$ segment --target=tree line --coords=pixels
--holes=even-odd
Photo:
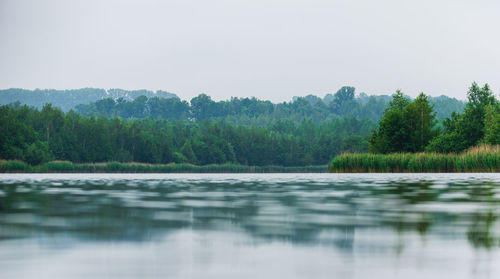
[[[369,119],[375,122],[380,119],[391,98],[387,95],[369,96],[363,93],[356,96],[354,87],[344,86],[334,94],[327,94],[323,99],[313,95],[302,97],[296,97],[290,102],[284,102],[275,104],[271,102],[254,98],[234,98],[224,101],[214,101],[209,95],[201,94],[193,98],[189,102],[175,98],[164,98],[140,96],[133,100],[108,98],[87,104],[77,105],[76,111],[85,116],[101,116],[127,118],[146,118],[176,120],[187,120],[202,121],[208,119],[222,119],[233,124],[241,125],[267,126],[278,120],[287,119],[299,123],[307,118],[317,123],[347,116],[354,117],[358,119]],[[443,119],[450,115],[452,111],[462,111],[464,106],[462,101],[444,96],[429,98],[430,102],[435,105],[438,119]]]
[[[105,162],[109,161],[155,163],[190,163],[200,165],[230,163],[261,166],[268,165],[296,166],[315,165],[324,165],[335,155],[344,152],[361,152],[369,150],[366,139],[375,126],[374,122],[366,119],[360,120],[353,117],[345,117],[316,123],[310,119],[304,120],[299,123],[289,120],[279,120],[266,127],[235,125],[223,120],[184,121],[146,118],[142,119],[130,119],[88,116],[83,116],[73,111],[65,112],[49,104],[40,109],[18,104],[0,106],[0,158],[22,160],[34,165],[53,160],[67,160],[73,162]]]
[[[439,121],[437,106],[448,109],[457,104],[439,96],[441,102],[433,103],[432,98],[422,94],[412,100],[399,91],[391,98],[378,96],[354,95],[354,87],[344,87],[333,95],[328,95],[323,99],[311,95],[288,102],[277,104],[252,98],[233,98],[227,101],[213,101],[209,96],[202,94],[194,98],[188,103],[177,98],[163,98],[140,96],[132,100],[107,98],[87,105],[79,106],[77,112],[71,110],[67,112],[48,104],[39,109],[18,103],[0,106],[0,159],[13,159],[22,160],[34,165],[53,160],[66,160],[78,163],[108,162],[177,163],[188,163],[200,165],[229,163],[258,166],[271,165],[291,166],[324,165],[333,157],[344,152],[365,152],[369,150],[376,153],[435,151],[440,152],[460,151],[479,143],[499,143],[500,125],[500,106],[487,85],[481,88],[474,82],[467,95],[469,100],[463,112],[453,112],[449,118]],[[380,120],[378,125],[372,120],[378,116]]]
[[[16,88],[6,89],[0,90],[0,105],[8,104],[17,102],[41,109],[45,103],[50,103],[54,106],[61,108],[64,111],[68,111],[75,108],[78,104],[86,104],[107,98],[128,100],[132,100],[140,96],[166,98],[179,98],[175,94],[160,90],[155,92],[148,90],[141,90],[105,89],[92,88],[70,89],[65,90],[45,89],[39,89],[31,90]]]

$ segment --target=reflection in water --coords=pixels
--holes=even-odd
[[[490,211],[486,213],[478,213],[473,215],[472,218],[473,222],[469,229],[467,233],[467,237],[470,243],[475,247],[480,247],[491,248],[499,244],[498,235],[496,235],[492,232],[493,226],[497,220],[497,216]]]
[[[27,277],[33,276],[12,266],[31,265],[47,255],[66,254],[67,268],[63,271],[44,262],[45,275],[72,277],[101,276],[102,268],[87,258],[101,255],[106,262],[119,264],[129,261],[129,276],[163,277],[169,274],[178,277],[214,278],[238,276],[250,278],[254,275],[264,277],[336,277],[373,277],[422,276],[442,278],[443,272],[456,278],[489,277],[499,271],[492,266],[499,263],[498,253],[500,242],[498,211],[500,203],[500,177],[496,174],[487,175],[461,174],[372,174],[336,175],[331,174],[235,175],[122,175],[52,175],[0,175],[0,275]],[[123,274],[106,266],[106,276],[123,278]],[[161,256],[176,265],[156,261]],[[282,269],[290,264],[293,268],[284,273]],[[211,273],[200,272],[201,267],[210,269]],[[462,263],[461,268],[451,269],[457,263]],[[451,268],[445,272],[443,265]],[[41,267],[35,264],[33,270]]]

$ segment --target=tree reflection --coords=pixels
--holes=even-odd
[[[478,248],[483,248],[490,249],[495,246],[499,245],[499,238],[492,229],[497,220],[498,216],[491,211],[484,213],[477,213],[472,215],[472,223],[469,228],[467,232],[467,238],[469,242],[473,247]]]
[[[0,185],[0,239],[26,237],[56,237],[62,234],[76,238],[95,241],[150,241],[169,233],[186,228],[202,231],[207,230],[223,231],[241,229],[255,239],[286,242],[295,244],[332,246],[346,254],[352,253],[355,248],[356,230],[372,231],[389,228],[397,232],[398,236],[396,253],[403,251],[406,244],[406,236],[411,232],[416,232],[423,240],[430,233],[444,233],[438,229],[470,224],[465,237],[473,247],[490,249],[498,245],[499,239],[494,230],[497,217],[494,211],[461,214],[446,208],[456,202],[479,203],[484,206],[495,206],[499,202],[495,196],[496,183],[475,181],[436,188],[433,181],[408,182],[400,181],[382,182],[364,182],[344,181],[332,183],[287,182],[277,183],[232,181],[228,183],[220,182],[183,180],[179,181],[140,180],[90,181],[71,181],[18,182]],[[444,199],[442,195],[458,194],[458,198]],[[440,205],[436,208],[425,206],[429,204]]]

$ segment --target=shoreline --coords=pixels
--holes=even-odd
[[[500,172],[500,145],[481,145],[469,149],[461,153],[451,153],[447,154],[435,153],[396,153],[384,154],[362,153],[345,153],[334,158],[329,165],[328,170],[331,173],[466,173],[470,172],[491,173],[496,173]]]
[[[166,164],[151,164],[131,162],[129,163],[111,162],[93,163],[74,163],[67,161],[52,161],[36,166],[32,166],[24,162],[16,160],[0,160],[0,173],[328,173],[328,165],[302,166],[252,166],[229,164],[195,165],[182,163],[178,164],[174,163]]]

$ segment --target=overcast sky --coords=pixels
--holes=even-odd
[[[421,91],[434,96],[444,94],[463,99],[471,82],[489,83],[497,96],[500,91],[500,1],[494,0],[270,0],[206,0],[124,1],[86,0],[82,1],[0,0],[0,88],[20,87],[25,88],[52,88],[61,89],[85,87],[166,90],[177,94],[183,99],[189,99],[204,91],[218,101],[233,96],[246,97],[253,96],[274,101],[290,100],[294,96],[312,94],[323,96],[349,84],[369,94],[390,94],[399,88],[412,97]]]

